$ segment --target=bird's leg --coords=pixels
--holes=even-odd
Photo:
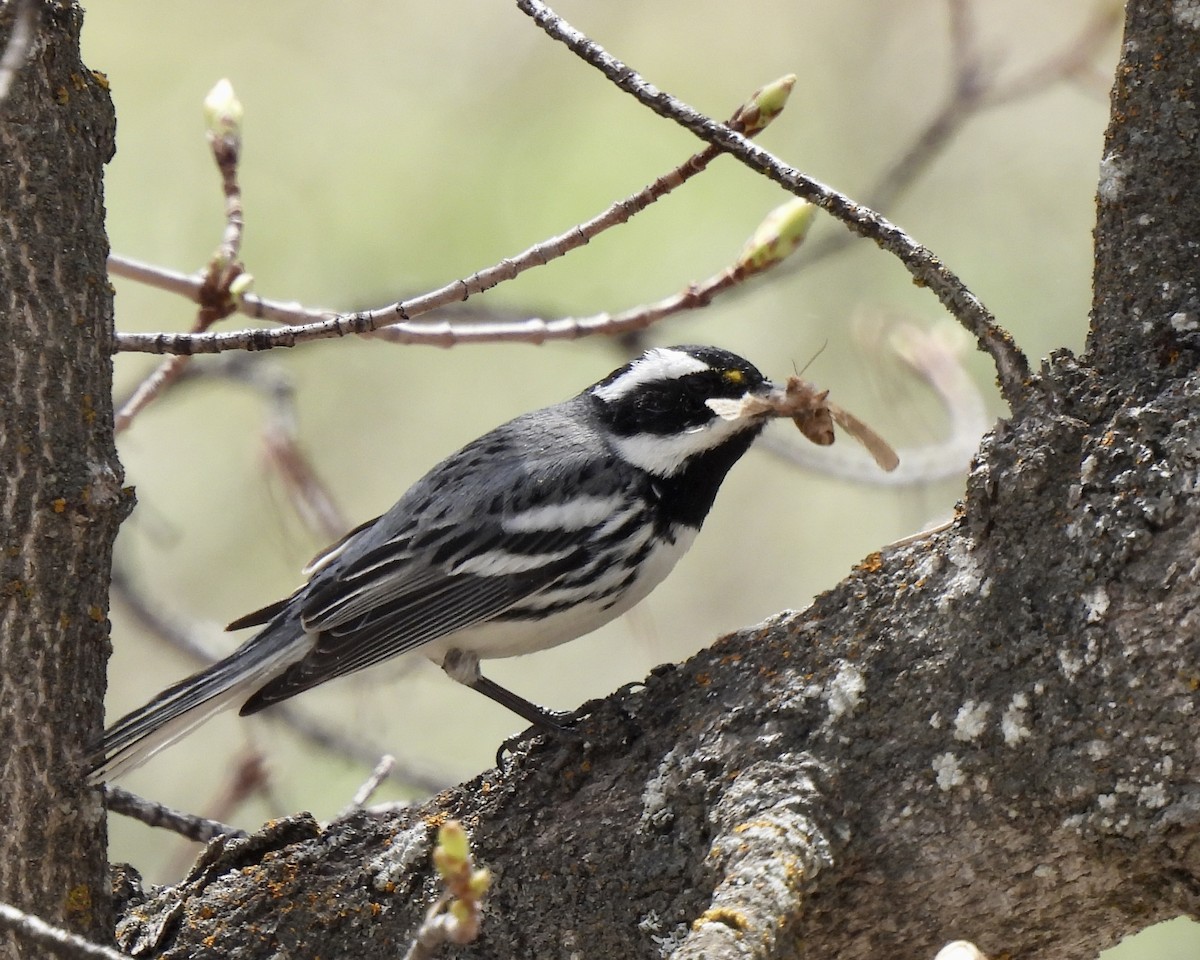
[[[452,679],[479,692],[508,709],[539,729],[556,735],[578,736],[575,732],[564,726],[562,722],[574,719],[576,714],[570,712],[560,714],[547,710],[516,694],[482,675],[479,665],[479,658],[475,653],[458,649],[450,649],[442,659],[442,668]]]

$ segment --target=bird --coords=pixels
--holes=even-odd
[[[168,688],[106,730],[87,755],[88,781],[102,783],[134,768],[224,708],[240,703],[240,715],[250,715],[327,681],[404,654],[419,653],[438,663],[451,678],[488,696],[542,730],[562,730],[562,718],[483,676],[479,661],[540,651],[590,633],[639,603],[663,580],[692,545],[728,472],[750,447],[771,415],[762,404],[747,404],[747,416],[718,415],[719,403],[769,395],[775,386],[749,361],[716,346],[686,345],[650,349],[568,400],[510,419],[440,462],[412,486],[389,511],[353,529],[306,566],[307,582],[289,596],[234,621],[227,629],[261,628],[228,656]]]

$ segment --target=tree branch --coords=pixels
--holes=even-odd
[[[724,124],[717,123],[676,98],[654,87],[628,66],[613,57],[538,0],[517,0],[517,6],[548,34],[654,112],[681,125],[701,139],[724,150],[750,168],[776,182],[795,195],[817,205],[858,234],[872,240],[903,263],[919,286],[928,287],[945,307],[975,337],[980,349],[989,354],[995,362],[1000,393],[1015,411],[1029,398],[1029,361],[977,297],[936,256],[882,216],[790,166]]]
[[[391,342],[449,347],[461,342],[539,342],[642,329],[675,312],[707,305],[707,301],[685,296],[615,315],[601,314],[590,318],[549,321],[535,319],[510,323],[463,325],[448,323],[413,325],[408,321],[443,306],[466,300],[579,248],[604,231],[620,225],[703,171],[721,151],[710,145],[634,195],[616,202],[597,216],[497,264],[431,292],[375,310],[342,316],[248,296],[227,299],[229,312],[239,309],[252,316],[292,324],[287,330],[249,330],[220,335],[188,334],[116,334],[115,350],[185,355],[233,350],[260,350],[352,334],[371,334]],[[730,129],[760,132],[782,111],[795,77],[785,77],[758,90],[729,120]],[[204,292],[200,279],[110,255],[110,269],[117,274],[197,299]]]
[[[206,843],[218,836],[241,837],[247,836],[244,831],[221,822],[176,810],[158,802],[140,796],[115,785],[105,784],[103,788],[107,810],[132,818],[150,827],[167,829],[193,842]]]
[[[241,150],[241,104],[236,100],[229,82],[222,79],[204,101],[209,123],[207,138],[221,179],[225,203],[225,226],[220,243],[197,290],[198,301],[201,305],[192,331],[202,334],[215,323],[231,314],[236,301],[235,284],[249,280],[239,259],[244,226],[244,214],[238,168]],[[122,405],[115,418],[114,431],[119,434],[129,427],[136,415],[180,378],[188,367],[188,356],[175,356],[161,363],[134,391],[131,397]]]
[[[35,0],[15,0],[14,6],[16,18],[0,59],[0,108],[8,98],[13,82],[28,58],[30,45],[33,39],[35,21],[38,15],[38,8]]]
[[[38,917],[20,910],[9,904],[0,902],[0,926],[15,932],[26,941],[44,947],[56,955],[76,960],[130,960],[129,955],[108,947],[102,946],[47,922]]]

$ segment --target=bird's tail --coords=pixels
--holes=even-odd
[[[259,687],[306,653],[311,641],[295,621],[285,616],[279,618],[224,659],[166,689],[143,707],[123,717],[106,730],[101,741],[93,746],[88,758],[89,782],[98,783],[112,779],[139,766],[160,750],[177,740],[234,702],[247,697]]]

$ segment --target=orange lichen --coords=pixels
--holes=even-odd
[[[693,924],[693,929],[698,929],[706,923],[719,923],[741,933],[749,927],[749,922],[743,913],[726,907],[714,907],[704,912]]]
[[[70,917],[80,919],[89,918],[93,908],[93,901],[90,887],[86,885],[77,885],[68,891],[64,904],[66,914]]]
[[[863,572],[872,574],[878,572],[882,567],[882,557],[880,552],[877,551],[870,554],[859,563],[857,568]]]

